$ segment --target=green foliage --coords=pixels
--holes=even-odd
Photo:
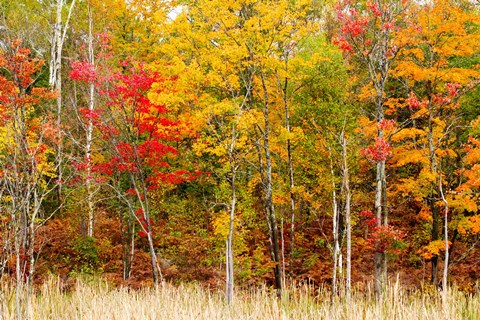
[[[97,241],[94,237],[84,236],[79,236],[73,241],[72,245],[73,253],[70,261],[72,262],[73,266],[72,271],[77,274],[84,274],[88,275],[101,274],[101,269],[99,269],[99,265],[100,261],[98,256],[99,250],[97,246]]]

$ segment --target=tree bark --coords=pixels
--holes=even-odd
[[[86,135],[85,154],[87,165],[86,184],[88,208],[88,221],[87,234],[89,237],[93,237],[94,218],[95,205],[93,197],[94,192],[92,182],[92,163],[91,156],[93,136],[93,119],[89,116],[86,131]],[[93,19],[90,5],[88,2],[89,35],[88,38],[88,61],[93,67],[95,64],[95,59],[93,45]],[[95,87],[93,81],[89,85],[89,93],[88,108],[91,113],[95,110]]]
[[[277,290],[277,296],[281,297],[282,289],[282,275],[281,268],[278,229],[273,201],[273,189],[272,166],[271,152],[269,140],[270,138],[270,123],[269,119],[270,111],[269,112],[270,105],[269,96],[265,81],[265,76],[262,72],[261,77],[262,85],[264,96],[264,107],[263,112],[264,118],[263,147],[265,154],[265,180],[264,184],[265,202],[265,207],[267,215],[267,220],[269,228],[271,247],[271,256],[274,263],[275,286]]]
[[[62,188],[63,170],[62,166],[63,150],[63,134],[61,129],[62,121],[62,54],[64,42],[70,19],[76,0],[73,0],[70,5],[67,18],[63,27],[62,24],[62,11],[64,3],[64,0],[56,0],[56,20],[53,31],[51,47],[50,68],[49,83],[57,93],[57,126],[58,130],[57,137],[58,141],[56,153],[57,173],[57,180],[59,181],[57,189],[57,195],[59,206],[61,206],[62,200]]]
[[[233,260],[234,256],[233,251],[233,242],[234,226],[234,222],[236,206],[236,189],[235,180],[236,172],[235,168],[232,168],[232,172],[231,183],[231,197],[230,210],[229,227],[229,231],[227,240],[226,245],[226,296],[227,302],[230,306],[233,302],[234,284],[234,267]]]
[[[440,239],[440,214],[438,208],[436,204],[437,196],[436,190],[438,185],[434,182],[430,185],[430,191],[428,197],[428,201],[432,215],[432,223],[431,240],[435,241]],[[438,172],[438,168],[436,152],[436,148],[434,140],[433,124],[433,106],[431,100],[429,104],[428,135],[428,142],[430,166],[430,171],[435,177],[437,179]],[[434,286],[438,286],[438,265],[439,259],[438,255],[433,255],[431,262],[431,281]]]
[[[345,209],[346,231],[346,287],[347,299],[350,299],[351,293],[351,233],[352,229],[351,220],[351,197],[349,177],[349,171],[347,155],[347,146],[348,142],[345,136],[344,129],[341,136],[342,156],[343,167],[342,165],[343,175],[343,185],[345,196]]]

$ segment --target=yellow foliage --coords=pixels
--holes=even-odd
[[[479,234],[480,232],[480,215],[476,215],[468,218],[471,224],[471,233],[475,234]]]
[[[434,240],[436,241],[431,241],[427,246],[421,247],[423,248],[419,252],[421,256],[428,260],[432,258],[434,256],[439,256],[441,252],[445,251],[445,241],[441,240]],[[450,247],[451,243],[449,240],[448,244]]]
[[[480,215],[474,215],[460,220],[457,225],[457,229],[459,233],[463,236],[470,235],[476,235],[480,233]]]
[[[395,191],[399,196],[405,197],[412,196],[416,202],[421,203],[423,202],[426,192],[426,185],[419,183],[418,179],[410,178],[402,179],[395,184]]]
[[[426,132],[423,130],[415,128],[403,128],[398,132],[394,135],[393,135],[391,140],[394,142],[399,142],[408,139],[413,139],[418,137],[422,137],[426,136]]]
[[[426,183],[430,182],[431,183],[436,181],[437,175],[437,174],[433,172],[428,168],[423,168],[420,172],[419,177],[420,183]]]
[[[405,99],[394,98],[390,98],[384,102],[384,107],[386,108],[385,113],[387,115],[394,115],[398,109],[406,107],[408,105],[405,103],[401,101]]]
[[[373,84],[369,84],[361,88],[361,90],[358,96],[356,97],[360,100],[358,101],[366,101],[364,102],[372,101],[372,98],[375,97],[375,90],[372,85]]]
[[[359,120],[359,127],[362,133],[368,138],[373,138],[377,135],[377,131],[376,122],[373,120],[371,120],[364,116],[361,116]]]
[[[397,32],[400,46],[405,46],[405,50],[401,51],[399,55],[399,62],[394,71],[397,76],[406,78],[416,81],[431,81],[434,86],[441,86],[447,82],[465,85],[470,81],[480,76],[479,71],[469,68],[459,68],[450,65],[450,57],[470,57],[480,50],[480,34],[478,30],[480,19],[478,12],[465,10],[457,3],[447,0],[436,0],[412,7],[412,18],[407,27]]]
[[[449,201],[449,205],[454,209],[459,212],[465,212],[463,211],[472,212],[477,212],[478,208],[475,199],[468,195],[458,194],[460,195],[455,195],[453,199]]]
[[[431,223],[433,220],[432,214],[430,208],[425,206],[423,206],[417,216],[417,219],[420,221],[427,222]]]
[[[223,211],[215,217],[212,222],[214,234],[221,237],[226,239],[228,237],[230,225],[230,213],[227,211]],[[234,220],[234,225],[238,225],[238,221]]]
[[[435,152],[437,156],[441,158],[446,157],[455,158],[456,156],[456,154],[454,150],[450,149],[441,149],[437,148]]]
[[[283,195],[274,194],[273,196],[273,200],[274,204],[279,204],[277,205],[286,204],[289,202],[289,198]]]
[[[468,187],[480,187],[480,164],[474,164],[470,170],[466,170],[463,174],[466,179],[467,177],[467,180],[464,184]]]
[[[416,149],[408,150],[402,149],[395,149],[392,159],[394,167],[400,167],[404,166],[408,164],[418,164],[429,165],[429,159],[424,150]]]
[[[480,149],[478,148],[472,148],[465,157],[464,160],[466,164],[471,164],[469,165],[475,164],[480,162]]]

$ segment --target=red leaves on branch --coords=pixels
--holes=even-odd
[[[368,147],[361,150],[361,154],[371,161],[377,162],[382,161],[384,161],[389,158],[392,154],[391,147],[389,143],[383,138],[381,137],[376,137],[374,145],[368,146]]]
[[[354,47],[357,43],[356,38],[366,35],[369,24],[373,17],[381,13],[377,3],[372,4],[369,2],[367,6],[374,14],[374,16],[365,15],[352,6],[351,1],[341,1],[336,8],[338,21],[340,26],[339,30],[339,34],[333,41],[340,49],[346,53],[355,53]],[[362,39],[357,41],[362,42]]]
[[[372,12],[374,16],[379,17],[383,14],[382,13],[380,10],[378,2],[367,1],[367,8]]]
[[[364,224],[368,227],[372,229],[376,227],[377,227],[379,219],[373,215],[372,211],[362,211],[360,214],[360,216]]]
[[[455,98],[457,98],[460,93],[461,85],[457,83],[445,83],[445,92],[434,95],[431,97],[430,102],[427,98],[422,101],[418,100],[417,95],[412,91],[406,101],[409,108],[412,111],[429,105],[429,103],[434,103],[438,105],[445,105],[449,104],[453,102]]]
[[[386,131],[391,130],[395,128],[396,124],[395,120],[391,120],[383,119],[377,123],[377,128],[380,130]]]
[[[91,120],[95,123],[100,124],[99,119],[100,121],[101,115],[101,111],[97,110],[92,110],[88,108],[81,107],[80,109],[79,107],[79,111],[82,117],[86,120]]]
[[[81,61],[77,62],[72,62],[70,65],[71,69],[69,73],[69,77],[73,80],[90,83],[96,82],[98,79],[98,73],[94,65],[88,62],[84,61]]]
[[[457,83],[447,83],[446,85],[446,89],[448,96],[452,98],[458,95],[459,94],[459,90],[461,86]]]
[[[403,245],[403,240],[406,236],[406,234],[389,224],[385,225],[380,225],[377,217],[375,217],[371,211],[362,211],[360,215],[362,223],[372,231],[367,239],[367,241],[374,252],[385,253],[383,252],[398,254]]]
[[[344,34],[348,35],[353,38],[355,38],[366,32],[366,28],[369,22],[368,18],[366,17],[359,17],[355,9],[350,9],[349,11],[350,13],[347,20],[345,18],[344,23],[341,29],[341,33]]]
[[[340,0],[336,7],[338,26],[339,24],[338,33],[332,42],[336,45],[344,52],[364,58],[369,56],[373,52],[378,52],[379,46],[379,37],[390,38],[391,33],[399,28],[400,24],[398,22],[403,20],[399,16],[407,2],[395,0],[385,2],[376,0],[369,0],[364,7],[359,1],[344,0]],[[390,49],[382,53],[387,56],[384,58],[390,59],[394,58],[397,50],[396,46],[390,45]],[[377,55],[374,59],[378,59]]]
[[[421,103],[418,99],[415,93],[412,91],[409,96],[409,97],[406,101],[408,105],[410,110],[415,110],[420,108],[421,104]]]
[[[148,225],[152,225],[153,222],[151,218],[149,221],[149,224],[148,224],[143,211],[142,208],[139,208],[135,213],[135,215],[140,223],[141,224],[141,228],[138,232],[138,236],[143,237],[147,237],[147,232],[146,234],[145,230],[148,230]],[[153,230],[151,233],[153,237]]]
[[[152,190],[165,183],[170,184],[179,184],[194,179],[196,175],[184,170],[168,171],[170,167],[167,159],[177,155],[177,151],[170,142],[181,140],[182,130],[179,121],[170,118],[169,111],[165,105],[153,102],[147,95],[153,84],[177,80],[174,78],[161,76],[158,72],[154,72],[147,69],[141,63],[126,59],[120,63],[120,68],[115,71],[99,65],[100,70],[96,70],[94,65],[84,61],[71,63],[70,77],[74,80],[86,83],[95,82],[97,93],[103,98],[104,104],[96,106],[95,110],[84,108],[79,109],[82,118],[91,122],[100,133],[103,139],[111,145],[113,154],[105,160],[106,164],[90,164],[99,170],[91,170],[108,176],[116,172],[137,174],[148,171],[147,188]],[[82,168],[77,165],[77,170]]]
[[[11,43],[5,43],[6,49],[0,53],[0,68],[2,72],[0,76],[0,125],[7,127],[13,137],[20,137],[5,144],[6,152],[12,154],[20,154],[10,160],[17,164],[13,166],[5,166],[1,173],[6,175],[8,170],[16,170],[15,177],[18,173],[35,172],[46,169],[39,169],[41,164],[45,164],[48,150],[48,143],[54,143],[59,129],[52,122],[49,116],[36,109],[37,104],[45,100],[56,98],[56,93],[50,91],[46,88],[39,88],[33,87],[37,75],[44,63],[43,60],[32,58],[29,49],[21,47],[21,41],[15,41]]]
[[[391,225],[386,225],[382,225],[375,228],[367,240],[370,244],[374,251],[381,253],[385,252],[398,254],[400,250],[403,245],[402,241],[407,235]]]
[[[31,58],[29,49],[21,47],[21,41],[14,41],[6,54],[0,54],[0,67],[7,72],[0,74],[0,121],[4,122],[9,120],[13,112],[21,108],[38,103],[43,100],[52,99],[56,97],[56,93],[50,91],[46,88],[32,88],[28,92],[27,88],[31,87],[36,79],[35,74],[40,70],[44,63],[41,59]]]

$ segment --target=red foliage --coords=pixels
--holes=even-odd
[[[377,162],[381,161],[385,161],[388,157],[390,157],[392,153],[391,151],[391,147],[389,143],[385,141],[385,139],[380,137],[376,137],[374,145],[368,147],[361,150],[361,154],[371,161]]]
[[[141,224],[141,228],[138,232],[138,236],[143,237],[147,237],[148,225],[152,225],[153,222],[152,219],[149,219],[149,223],[147,223],[147,219],[146,219],[143,211],[142,208],[139,208],[135,213],[135,215],[140,223]],[[151,233],[152,237],[154,233],[152,229]]]
[[[366,226],[370,228],[374,228],[377,227],[379,219],[373,215],[374,214],[370,211],[363,211],[360,213],[360,217],[361,217],[363,222]]]
[[[73,80],[90,83],[90,82],[94,82],[98,80],[98,73],[94,65],[88,62],[84,61],[80,61],[76,62],[72,62],[70,66],[72,68],[71,69],[69,73],[69,77]]]
[[[378,2],[374,2],[372,3],[371,1],[367,1],[367,7],[376,17],[380,17],[382,13],[379,8],[379,4]]]
[[[395,128],[396,123],[395,120],[389,120],[383,119],[377,123],[377,126],[379,130],[390,130],[394,128]]]
[[[449,97],[454,97],[458,95],[459,93],[460,85],[457,83],[447,83],[446,85],[446,89]]]
[[[406,237],[406,234],[397,229],[391,225],[383,225],[379,224],[379,219],[373,215],[372,211],[364,211],[360,213],[361,220],[362,218],[362,223],[372,231],[370,235],[367,240],[374,252],[379,252],[398,253],[399,249],[399,245],[402,240]]]
[[[398,22],[402,20],[396,15],[403,10],[401,8],[406,5],[406,1],[401,1],[401,4],[390,2],[384,2],[372,0],[368,0],[365,7],[360,2],[356,2],[349,0],[340,0],[336,8],[338,24],[338,35],[334,38],[334,42],[343,52],[363,57],[368,56],[371,52],[375,51],[379,44],[378,39],[379,34],[383,34],[387,37],[401,25]],[[393,58],[398,48],[392,46],[386,54],[388,59]]]
[[[111,176],[115,171],[127,173],[137,173],[148,170],[148,189],[155,189],[162,183],[177,184],[193,179],[196,175],[183,170],[167,172],[169,166],[167,158],[177,154],[177,150],[168,142],[180,140],[180,123],[169,118],[166,105],[154,103],[146,96],[153,84],[168,81],[176,81],[176,78],[166,78],[157,73],[145,69],[141,63],[127,59],[120,63],[121,71],[114,71],[101,66],[99,71],[92,65],[84,61],[71,63],[70,78],[82,82],[95,82],[99,94],[105,98],[108,110],[82,108],[79,110],[85,120],[93,122],[94,126],[100,131],[104,139],[112,145],[113,154],[105,163],[91,164],[94,168],[92,171]],[[105,113],[121,118],[111,121],[106,119]],[[75,164],[76,170],[85,170],[86,166]],[[106,42],[105,35],[104,38],[102,43]]]
[[[407,103],[410,109],[410,110],[414,110],[420,108],[421,104],[421,103],[418,99],[415,93],[412,91],[410,94],[408,100],[407,98]]]

